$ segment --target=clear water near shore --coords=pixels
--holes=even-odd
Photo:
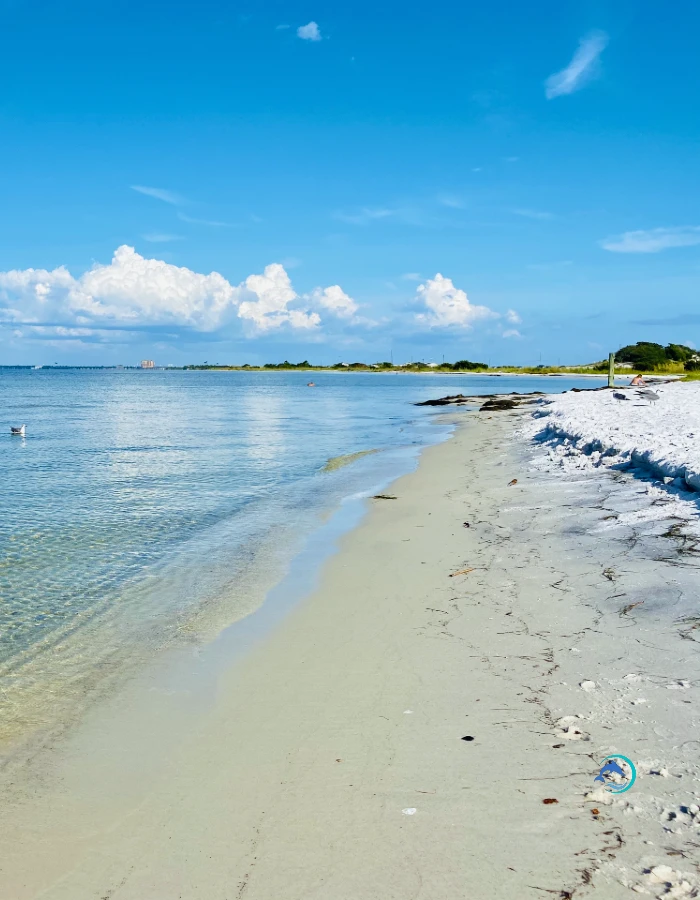
[[[1,372],[0,399],[5,421],[0,438],[3,477],[0,483],[0,670],[7,700],[2,725],[10,734],[43,724],[47,694],[54,706],[76,701],[127,661],[139,662],[172,640],[188,636],[189,622],[211,605],[228,603],[223,618],[234,619],[253,609],[308,534],[342,498],[384,484],[413,466],[420,448],[447,434],[443,409],[417,408],[412,403],[444,394],[565,389],[591,385],[590,379],[313,373],[317,387],[309,390],[305,373],[43,371]],[[27,439],[9,436],[9,425],[27,423]]]

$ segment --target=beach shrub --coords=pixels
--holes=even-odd
[[[629,363],[635,368],[641,370],[652,370],[662,368],[669,364],[678,363],[684,364],[692,359],[697,355],[695,350],[684,345],[670,343],[665,347],[660,344],[652,342],[637,342],[636,344],[623,347],[615,353],[616,361]]]
[[[694,359],[689,359],[684,362],[684,368],[686,372],[700,372],[700,358],[696,358]]]
[[[269,363],[264,365],[263,368],[270,369],[283,369],[306,368],[312,367],[308,360],[295,364],[286,360],[282,363],[272,364]]]
[[[665,349],[661,344],[650,342],[637,342],[636,344],[623,347],[618,350],[615,355],[616,361],[630,363],[636,368],[646,370],[652,370],[658,366],[663,365],[667,360]]]
[[[456,371],[462,370],[471,371],[478,369],[486,369],[488,368],[487,364],[480,362],[475,362],[467,360],[459,360],[452,365],[452,369]]]
[[[692,359],[697,355],[696,351],[684,345],[673,344],[671,343],[666,346],[665,350],[667,358],[671,360],[684,363]]]

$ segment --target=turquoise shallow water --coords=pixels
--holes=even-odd
[[[186,616],[254,574],[256,564],[269,570],[269,560],[259,552],[277,528],[294,537],[279,544],[292,549],[343,497],[381,485],[412,466],[420,448],[447,434],[442,409],[414,407],[414,402],[449,393],[487,393],[497,391],[561,390],[591,383],[588,379],[495,378],[472,376],[409,376],[385,374],[313,373],[316,389],[307,389],[308,373],[52,371],[0,370],[0,467],[0,666],[16,674],[29,660],[33,663],[102,618],[110,627],[109,652],[136,638],[140,628],[157,635],[159,624]],[[321,471],[330,458],[369,449],[381,450],[334,472]],[[27,422],[27,439],[9,436],[9,426]],[[81,646],[81,673],[89,669],[89,646]]]

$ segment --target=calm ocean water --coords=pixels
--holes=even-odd
[[[306,388],[309,373],[43,371],[0,370],[0,461],[0,676],[20,692],[60,682],[64,693],[85,691],[87,684],[138,646],[146,653],[186,627],[187,618],[226,593],[237,594],[245,613],[245,595],[258,576],[264,580],[343,497],[378,487],[413,466],[419,449],[447,434],[442,409],[413,407],[414,402],[448,393],[539,390],[560,391],[591,380],[330,373],[313,373],[316,389]],[[331,472],[322,471],[328,459],[373,448],[382,451]],[[10,436],[9,427],[27,422],[27,439]],[[26,719],[20,700],[12,707],[18,723]]]

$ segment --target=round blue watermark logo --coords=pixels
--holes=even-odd
[[[629,758],[620,754],[611,754],[602,759],[600,770],[593,782],[601,782],[605,791],[617,794],[628,791],[635,783],[637,774],[635,766]]]

